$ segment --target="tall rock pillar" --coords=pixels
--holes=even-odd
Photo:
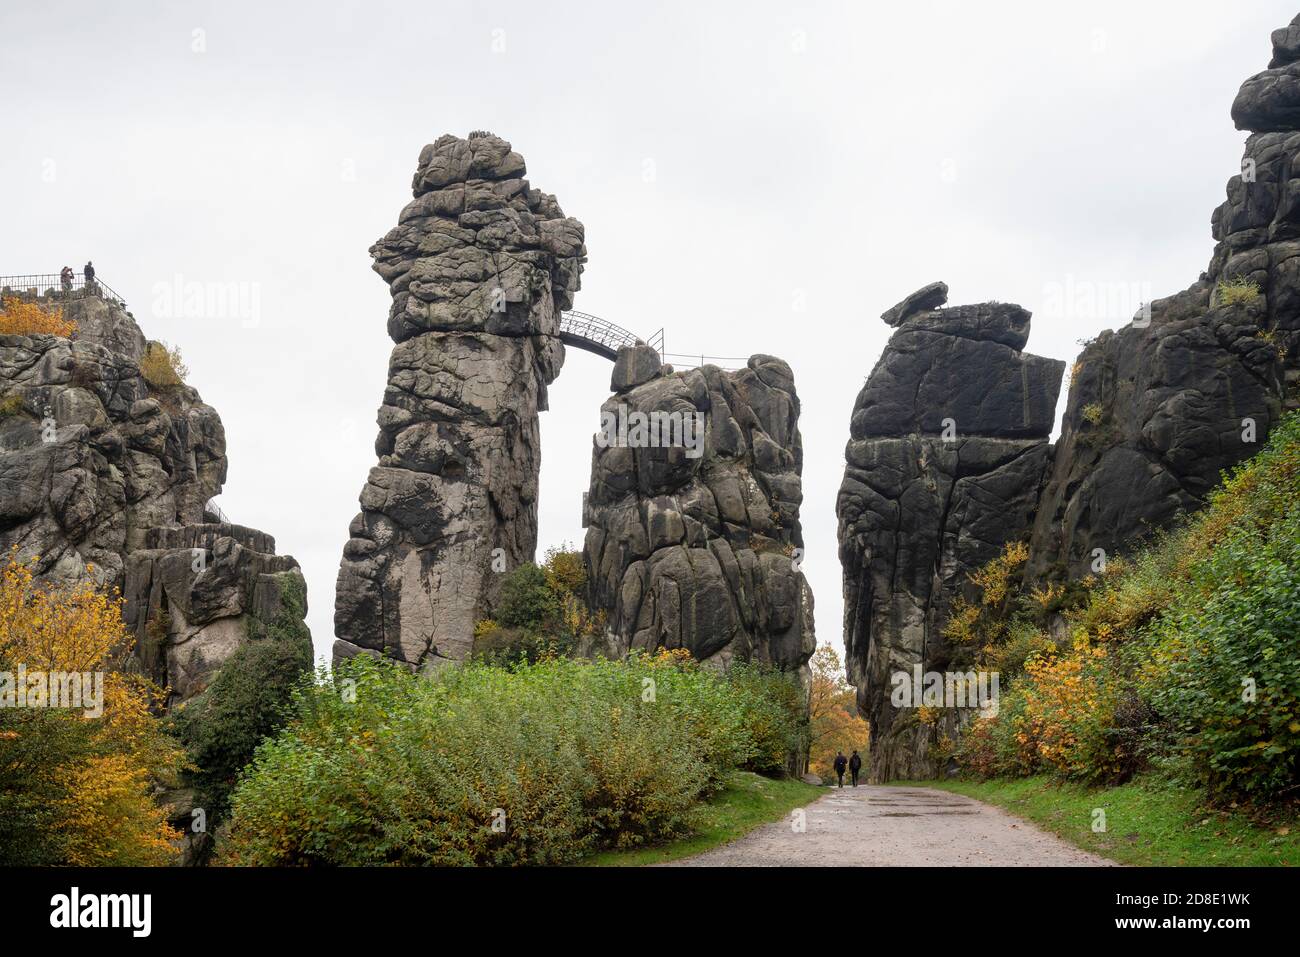
[[[992,303],[943,309],[948,287],[938,282],[913,294],[881,317],[897,329],[854,404],[844,477],[837,500],[838,533],[845,603],[845,648],[849,677],[858,689],[859,711],[871,722],[870,780],[933,776],[937,769],[930,747],[953,734],[965,715],[954,708],[939,709],[935,723],[922,721],[917,707],[896,707],[890,698],[896,674],[943,673],[962,666],[960,652],[943,635],[954,600],[960,595],[975,599],[967,574],[997,555],[1005,543],[1027,536],[1051,456],[1050,436],[1064,363],[1021,352],[1029,335],[1030,313],[1015,304]]]
[[[571,307],[585,258],[583,226],[563,214],[554,197],[529,187],[523,159],[504,139],[474,132],[466,140],[447,134],[422,150],[413,183],[414,198],[401,212],[396,226],[370,249],[376,271],[389,283],[393,299],[387,328],[395,343],[378,421],[377,464],[368,475],[339,570],[335,615],[335,660],[362,652],[381,653],[415,667],[467,656],[476,621],[490,616],[501,576],[493,571],[533,560],[537,535],[537,494],[540,457],[538,412],[546,408],[546,389],[560,371],[565,351],[557,337],[560,312]]]

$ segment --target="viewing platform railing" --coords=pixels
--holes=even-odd
[[[75,273],[70,281],[64,282],[58,273],[0,276],[0,295],[43,299],[54,301],[93,297],[125,306],[125,299],[97,278],[87,281],[82,273]]]

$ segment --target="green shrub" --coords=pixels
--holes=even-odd
[[[40,708],[5,708],[0,715],[0,819],[0,862],[7,866],[55,866],[67,863],[66,812],[75,783],[63,769],[88,763],[104,750],[95,742],[95,723],[64,710]],[[12,670],[14,663],[0,659],[3,670]]]
[[[1216,285],[1216,298],[1218,304],[1228,306],[1253,302],[1260,296],[1260,289],[1259,284],[1240,276],[1229,279],[1220,279]]]
[[[754,754],[742,765],[743,769],[771,775],[793,770],[798,756],[806,752],[808,744],[808,730],[805,719],[806,705],[803,690],[796,675],[759,664],[736,661],[731,664],[727,676],[729,682],[741,692],[739,699],[742,705],[740,717],[747,736],[753,742]]]
[[[1293,414],[1274,429],[1267,448],[1230,474],[1202,511],[1181,528],[1156,537],[1131,560],[1112,559],[1101,579],[1085,579],[1078,604],[1063,607],[1069,641],[1055,641],[1027,620],[1013,621],[1005,630],[1007,638],[984,649],[985,664],[1028,672],[1003,690],[1001,711],[995,719],[976,722],[969,730],[959,753],[964,767],[976,774],[1028,774],[1040,769],[1083,781],[1119,781],[1148,766],[1186,774],[1216,797],[1274,800],[1300,785],[1300,414]]]
[[[1268,797],[1300,785],[1300,494],[1300,418],[1293,416],[1273,435],[1268,448],[1236,473],[1216,496],[1211,509],[1235,506],[1241,511],[1219,540],[1189,561],[1180,596],[1150,631],[1151,662],[1145,681],[1154,708],[1172,722],[1179,739],[1178,749],[1188,757],[1199,781],[1215,793]],[[1241,510],[1240,496],[1249,497],[1251,507]]]
[[[553,589],[565,591],[578,596],[583,594],[586,584],[586,572],[582,551],[571,548],[566,543],[562,546],[549,548],[545,554],[542,566],[547,578]]]
[[[305,593],[300,579],[285,575],[282,584],[282,608],[277,618],[226,659],[212,684],[173,715],[173,727],[195,769],[187,779],[198,788],[197,805],[206,808],[210,824],[224,818],[238,773],[250,762],[259,743],[283,727],[290,694],[312,667],[312,649],[309,632],[301,620],[305,614]]]
[[[574,652],[580,638],[603,633],[606,619],[603,611],[594,612],[587,606],[584,596],[586,577],[581,552],[552,548],[547,551],[542,567],[528,562],[507,574],[497,603],[496,618],[479,621],[475,626],[473,656],[478,660],[505,664],[518,659],[533,662],[547,655],[565,655]]]
[[[1026,699],[1018,687],[1013,686],[999,695],[999,709],[995,717],[977,716],[968,727],[954,754],[964,772],[983,778],[998,776],[1019,776],[1032,773],[1040,765],[1032,749],[1021,737],[1024,728]]]
[[[547,579],[545,572],[535,564],[525,563],[510,572],[504,580],[496,613],[496,621],[508,628],[521,628],[540,631],[550,622],[558,618],[560,611],[560,601]]]
[[[483,620],[476,626],[471,656],[477,661],[505,666],[517,661],[533,663],[550,656],[564,656],[573,653],[575,643],[571,635],[548,635],[528,628],[504,627],[492,620]]]
[[[987,670],[999,673],[1001,682],[1023,674],[1027,662],[1036,656],[1055,653],[1059,650],[1057,642],[1040,627],[1032,622],[1016,618],[1009,623],[1004,641],[988,648],[984,660]]]
[[[751,699],[760,685],[734,680],[670,653],[618,662],[553,658],[506,668],[475,663],[445,668],[431,676],[415,676],[390,663],[358,656],[297,693],[293,722],[262,746],[234,792],[231,830],[220,857],[232,865],[562,864],[600,847],[627,847],[668,838],[691,828],[699,801],[720,786],[727,771],[755,759],[762,749],[745,720],[764,708]]]

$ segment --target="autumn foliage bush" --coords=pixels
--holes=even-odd
[[[847,683],[839,655],[830,644],[822,644],[809,662],[811,672],[809,696],[809,770],[826,781],[834,780],[833,762],[837,753],[842,752],[847,756],[857,749],[866,763],[869,732],[868,723],[857,714],[855,687]]]
[[[103,672],[102,714],[93,717],[82,710],[45,707],[0,707],[0,863],[39,865],[152,865],[169,863],[175,855],[171,842],[179,836],[167,823],[165,810],[153,799],[155,783],[174,780],[184,758],[151,710],[160,691],[122,666],[133,643],[121,617],[121,600],[86,584],[46,588],[35,581],[32,567],[11,557],[0,571],[0,670],[11,676],[22,666],[27,672]]]
[[[477,622],[473,652],[475,659],[505,664],[520,658],[534,662],[546,654],[572,654],[582,639],[603,633],[606,615],[588,608],[584,597],[586,578],[581,552],[562,547],[548,549],[542,564],[524,563],[506,573],[496,608],[496,617]]]
[[[63,319],[62,309],[58,307],[47,308],[43,305],[17,297],[4,297],[0,302],[0,335],[27,335],[44,334],[68,338],[74,334],[77,327],[75,321]]]
[[[293,720],[277,737],[263,744],[235,790],[231,832],[218,851],[224,863],[255,865],[372,865],[559,864],[599,848],[632,846],[667,839],[692,827],[701,798],[718,788],[726,772],[762,757],[765,744],[755,730],[772,711],[754,697],[762,682],[733,679],[693,662],[682,652],[619,661],[549,658],[505,667],[475,662],[447,668],[430,677],[415,676],[396,665],[358,656],[298,692]]]
[[[1204,510],[1130,559],[1110,561],[1103,575],[1085,582],[1080,601],[1064,610],[1065,637],[1053,638],[1019,618],[1005,632],[1018,638],[1023,671],[1002,694],[997,716],[975,720],[965,735],[958,757],[968,771],[983,776],[1051,772],[1066,778],[1090,782],[1119,781],[1152,766],[1221,796],[1271,799],[1300,787],[1300,415],[1293,414],[1275,429],[1266,448],[1227,476]],[[985,660],[997,660],[1005,645],[988,647]]]
[[[159,389],[173,388],[184,384],[189,372],[178,347],[159,342],[152,341],[147,344],[145,352],[139,362],[139,368],[142,376],[150,386]]]

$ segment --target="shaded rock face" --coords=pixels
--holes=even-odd
[[[502,138],[474,133],[468,140],[446,135],[422,150],[413,183],[414,199],[400,212],[397,225],[371,248],[375,270],[389,283],[393,299],[387,329],[395,343],[378,423],[377,466],[370,471],[340,564],[335,607],[335,660],[363,652],[386,655],[415,667],[463,658],[471,651],[475,622],[490,617],[504,571],[534,558],[537,533],[536,502],[540,460],[538,411],[546,409],[546,390],[563,364],[564,348],[557,336],[560,313],[572,305],[586,253],[582,224],[564,216],[554,197],[529,187],[522,158]]]
[[[220,492],[227,473],[225,435],[219,415],[188,385],[155,390],[142,378],[138,365],[147,343],[134,318],[117,304],[86,296],[60,303],[65,317],[78,323],[72,340],[45,335],[0,337],[0,549],[34,562],[40,580],[64,584],[89,580],[102,587],[119,589],[127,600],[124,617],[137,638],[136,652],[148,674],[170,686],[173,704],[202,691],[230,652],[247,640],[247,624],[273,604],[259,573],[302,576],[292,557],[274,557],[274,540],[260,532],[210,523],[205,504]],[[182,594],[179,569],[192,563],[207,565],[197,600]],[[158,588],[153,564],[161,549],[172,552],[168,588]],[[251,573],[250,554],[260,553],[257,575]]]
[[[956,731],[967,712],[946,708],[935,725],[920,722],[915,708],[896,708],[889,699],[895,673],[943,672],[960,666],[942,630],[958,595],[974,598],[967,575],[1029,531],[1051,458],[1050,434],[1064,363],[1021,352],[1029,334],[1030,314],[1017,305],[996,303],[940,309],[941,296],[923,298],[935,307],[919,312],[906,308],[924,289],[881,317],[898,327],[855,402],[844,479],[837,498],[838,533],[844,586],[846,659],[850,681],[858,687],[859,710],[872,724],[869,776],[875,781],[933,774],[930,746]]]
[[[1201,506],[1222,472],[1255,453],[1287,407],[1295,408],[1300,374],[1300,158],[1300,66],[1296,44],[1300,19],[1273,34],[1274,54],[1270,69],[1244,82],[1231,111],[1238,127],[1256,130],[1247,140],[1241,173],[1228,181],[1226,201],[1214,211],[1211,222],[1216,247],[1207,271],[1187,290],[1151,304],[1149,314],[1088,344],[1076,365],[1050,482],[1034,530],[1027,574],[1032,578],[1075,578],[1087,574],[1095,563]],[[1247,283],[1259,293],[1234,301],[1232,283]]]
[[[815,649],[812,594],[798,565],[803,545],[800,523],[802,448],[798,426],[799,402],[789,365],[771,356],[755,355],[743,371],[725,372],[712,365],[677,373],[660,366],[656,350],[642,346],[620,349],[613,377],[614,395],[602,405],[602,431],[597,434],[585,517],[587,528],[584,546],[590,605],[607,613],[609,652],[686,648],[695,658],[724,665],[734,657],[765,662],[786,670],[801,670]],[[646,438],[637,434],[638,414],[660,425]]]
[[[1103,334],[1083,351],[1076,365],[1050,478],[1038,509],[1026,572],[1030,579],[1074,580],[1101,569],[1106,559],[1203,505],[1222,472],[1254,453],[1282,412],[1282,370],[1275,347],[1258,336],[1267,321],[1263,296],[1251,304],[1213,306],[1211,283],[1199,282],[1187,291],[1152,304],[1150,327],[1131,326]]]
[[[275,540],[264,532],[226,523],[204,523],[150,529],[143,547],[127,555],[124,619],[137,636],[137,653],[150,677],[169,688],[173,701],[186,701],[206,688],[227,659],[242,645],[263,633],[266,625],[276,620],[285,608],[285,590],[296,584],[300,595],[306,595],[306,583],[294,558],[275,554]]]
[[[1026,584],[1077,579],[1202,505],[1222,472],[1254,454],[1285,410],[1296,407],[1300,368],[1300,25],[1300,17],[1274,34],[1270,68],[1244,82],[1231,111],[1238,128],[1251,129],[1240,174],[1228,181],[1227,199],[1211,217],[1216,247],[1207,271],[1187,290],[1152,303],[1127,326],[1101,335],[1085,347],[1074,367],[1059,441],[1051,449],[1044,443],[1055,399],[1053,369],[1021,365],[993,353],[989,340],[1013,352],[1022,347],[1029,329],[1002,306],[977,307],[985,317],[967,315],[952,329],[959,338],[981,341],[986,367],[973,366],[976,345],[928,342],[952,310],[920,311],[940,293],[928,286],[884,314],[899,329],[855,407],[846,475],[838,503],[846,607],[845,636],[850,679],[858,686],[860,711],[872,721],[872,777],[933,776],[939,770],[928,757],[929,745],[956,733],[964,714],[945,707],[937,725],[925,727],[893,711],[885,675],[919,660],[927,671],[943,671],[953,656],[939,636],[954,595],[970,587],[965,575],[995,555],[1002,542],[1028,538]],[[937,445],[928,434],[945,415],[955,419],[960,451]],[[962,444],[963,420],[994,431]]]

